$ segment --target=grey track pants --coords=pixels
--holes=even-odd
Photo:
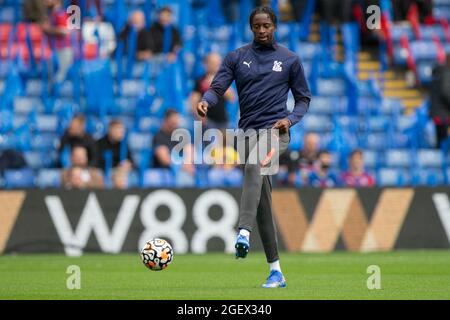
[[[257,222],[258,228],[266,256],[267,262],[273,262],[279,260],[275,221],[274,223],[272,212],[272,201],[271,197],[272,183],[270,175],[262,175],[260,161],[255,164],[248,161],[248,156],[256,147],[259,136],[257,141],[255,138],[253,142],[246,141],[245,148],[245,157],[244,179],[241,198],[240,209],[240,214],[238,227],[252,231],[255,218]],[[274,156],[278,158],[287,148],[290,140],[289,133],[280,134],[277,151]]]

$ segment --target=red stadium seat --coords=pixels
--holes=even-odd
[[[42,30],[39,25],[35,24],[30,24],[30,35],[31,41],[35,42],[39,42],[42,40],[43,34]],[[20,23],[17,25],[17,29],[16,33],[18,41],[22,42],[26,40],[26,23]]]
[[[7,23],[0,23],[0,43],[3,42],[7,42],[10,34],[12,31],[12,25]],[[3,47],[3,44],[0,46]]]

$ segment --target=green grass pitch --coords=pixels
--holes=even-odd
[[[8,255],[0,256],[0,299],[190,299],[371,299],[450,299],[450,250],[436,250],[432,251],[398,251],[386,253],[372,253],[368,254],[341,252],[326,254],[305,254],[281,253],[282,267],[287,280],[287,289],[264,289],[259,287],[269,273],[262,252],[251,252],[245,260],[237,260],[231,255],[222,254],[190,255],[175,255],[174,260],[167,270],[156,272],[146,269],[141,262],[138,254],[107,255],[103,254],[87,254],[78,258],[73,258],[62,255]],[[66,272],[69,265],[78,265],[81,270],[81,290],[67,290],[66,281],[69,276]],[[378,265],[381,270],[381,290],[368,290],[367,285],[368,274],[367,267],[371,265]]]

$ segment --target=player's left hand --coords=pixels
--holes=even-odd
[[[288,132],[290,125],[291,124],[288,118],[284,118],[280,120],[279,120],[273,125],[272,129],[277,129],[279,130],[281,134]]]

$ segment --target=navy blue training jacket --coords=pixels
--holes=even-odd
[[[300,121],[308,109],[311,98],[311,94],[305,78],[303,67],[298,56],[286,48],[275,43],[264,45],[254,42],[227,54],[209,89],[203,96],[202,100],[208,102],[210,108],[214,107],[231,84],[235,80],[239,98],[240,112],[239,128],[245,129],[263,129],[272,127],[277,120],[287,117],[293,125]],[[286,106],[289,88],[291,90],[296,103],[293,110],[290,114]]]

